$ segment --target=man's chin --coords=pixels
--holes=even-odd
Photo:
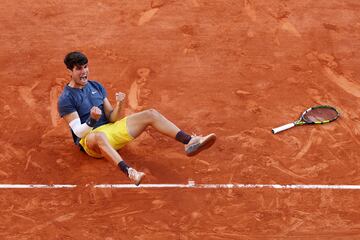
[[[88,79],[82,79],[79,81],[79,85],[83,85],[83,86],[87,84],[88,83]]]

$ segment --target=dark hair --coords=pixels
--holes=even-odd
[[[88,59],[87,58],[84,54],[80,52],[75,51],[67,54],[64,59],[64,63],[69,70],[71,70],[75,67],[73,66],[80,66],[84,65],[88,63]]]

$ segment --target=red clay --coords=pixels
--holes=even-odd
[[[80,152],[73,144],[68,127],[58,116],[56,108],[57,98],[68,79],[62,59],[68,51],[81,50],[89,56],[90,78],[103,82],[113,103],[117,91],[125,92],[128,97],[124,113],[128,114],[148,108],[155,108],[186,131],[201,134],[216,132],[217,141],[211,148],[191,158],[185,155],[182,145],[150,129],[138,139],[119,151],[128,163],[147,174],[144,183],[187,183],[189,178],[198,183],[328,184],[359,184],[360,124],[359,44],[360,26],[358,1],[210,1],[196,0],[174,1],[59,1],[2,1],[0,8],[1,37],[0,54],[0,121],[2,128],[0,143],[0,183],[78,184],[79,188],[64,190],[46,189],[0,190],[0,239],[314,239],[360,239],[359,191],[338,190],[204,189],[112,189],[98,190],[84,185],[100,183],[129,183],[128,179],[114,166],[105,160],[95,160]],[[297,127],[277,135],[271,134],[271,129],[294,120],[307,108],[319,104],[333,105],[341,111],[341,118],[327,125]]]

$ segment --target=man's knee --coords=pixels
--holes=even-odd
[[[144,113],[146,114],[147,118],[152,120],[157,119],[162,115],[156,110],[154,109],[147,109],[149,110],[145,110]]]

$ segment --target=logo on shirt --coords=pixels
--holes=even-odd
[[[95,94],[97,93],[97,91],[93,91],[90,93]]]

